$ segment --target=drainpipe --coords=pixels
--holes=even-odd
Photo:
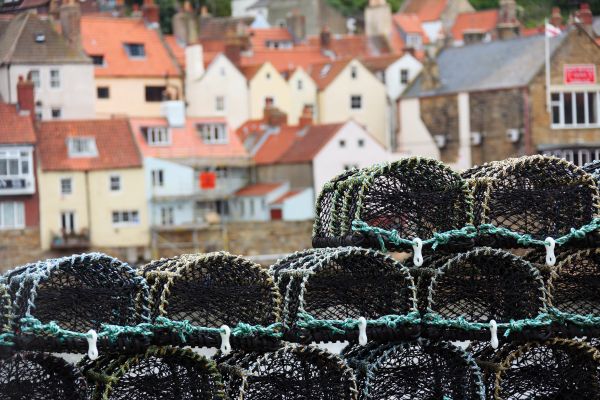
[[[89,171],[87,170],[85,171],[86,201],[86,211],[88,219],[88,231],[90,244],[91,246],[92,228],[91,204],[91,197],[89,189]]]
[[[523,89],[523,118],[524,132],[525,150],[525,154],[529,155],[533,154],[533,147],[531,131],[530,110],[530,105],[529,90],[527,87]]]
[[[10,74],[10,70],[11,64],[8,64],[7,67],[7,79],[8,87],[7,85],[8,91],[8,103],[10,104],[12,99],[11,98],[11,85]]]

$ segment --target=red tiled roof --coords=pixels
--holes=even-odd
[[[249,82],[259,71],[262,68],[263,64],[257,64],[255,65],[251,65],[240,67],[240,70]]]
[[[141,157],[126,119],[111,119],[107,120],[89,120],[55,121],[41,122],[38,141],[41,166],[44,171],[77,170],[81,171],[141,167],[142,163]],[[67,139],[71,137],[95,137],[98,157],[90,157],[70,158],[68,152]]]
[[[178,128],[170,128],[171,138],[171,144],[164,146],[149,146],[142,132],[142,127],[155,126],[168,126],[167,121],[163,118],[131,118],[130,122],[134,135],[136,141],[143,155],[147,157],[178,159],[189,158],[193,157],[200,158],[247,158],[248,155],[239,138],[233,132],[229,132],[228,144],[208,144],[204,143],[196,129],[196,124],[201,123],[225,123],[225,120],[221,118],[186,118],[186,123],[184,127]]]
[[[270,203],[272,205],[283,204],[285,200],[286,200],[293,197],[302,192],[302,190],[291,190],[286,193],[274,201]]]
[[[364,66],[368,68],[372,72],[383,71],[389,66],[403,56],[403,54],[394,54],[396,55],[391,55],[376,57],[365,58],[361,60]]]
[[[499,10],[492,9],[494,10],[488,10],[462,13],[458,15],[452,28],[451,33],[454,40],[461,41],[463,40],[463,33],[474,32],[486,33],[491,31],[497,26],[499,15]]]
[[[333,124],[328,124],[314,125],[309,127],[302,137],[295,141],[293,145],[279,158],[278,163],[300,163],[312,161],[317,154],[335,135],[344,124],[345,123],[335,123]]]
[[[274,28],[270,28],[250,29],[250,40],[253,50],[256,51],[267,49],[266,42],[269,41],[293,41],[293,38],[289,31],[285,28],[276,27]]]
[[[332,35],[328,49],[335,53],[336,57],[341,58],[355,58],[388,54],[392,51],[387,40],[382,37],[368,37],[365,35]],[[309,45],[320,48],[320,36],[310,36],[308,40]]]
[[[165,35],[164,38],[167,45],[181,68],[185,68],[185,46],[180,43],[179,42],[174,35]]]
[[[83,48],[88,55],[104,55],[105,66],[95,68],[95,77],[153,77],[176,76],[180,74],[175,62],[170,57],[166,48],[163,44],[158,32],[147,27],[141,19],[91,16],[82,16],[81,21],[81,29]],[[135,43],[144,44],[146,57],[138,59],[131,59],[126,53],[124,43]]]
[[[280,73],[289,72],[294,70],[299,67],[306,69],[312,64],[328,61],[328,58],[323,55],[318,47],[306,45],[301,45],[290,49],[269,49],[258,51],[254,51],[251,56],[242,56],[241,65],[245,67],[261,65],[266,62],[270,62]]]
[[[321,90],[327,87],[346,67],[350,62],[350,58],[345,60],[340,60],[328,62],[317,64],[312,65],[308,72],[316,84],[318,89]]]
[[[240,197],[245,197],[264,196],[278,188],[283,184],[281,183],[260,183],[256,184],[252,184],[242,188],[238,190],[234,195]]]
[[[425,34],[422,28],[421,21],[417,14],[402,13],[398,13],[393,15],[393,19],[394,23],[404,31],[408,33],[414,33]]]
[[[285,125],[280,127],[279,133],[270,135],[254,156],[255,164],[260,165],[271,164],[277,162],[282,156],[295,142],[297,138],[298,127]]]
[[[447,0],[411,0],[406,6],[402,8],[402,12],[407,13],[414,13],[418,15],[421,21],[425,22],[429,22],[439,20],[447,4]]]
[[[29,115],[20,115],[15,105],[0,102],[0,144],[27,144],[36,142],[36,136],[32,120]]]

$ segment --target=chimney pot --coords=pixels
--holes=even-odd
[[[309,126],[313,124],[313,110],[312,106],[306,105],[305,105],[303,109],[301,117],[299,119],[298,126],[302,128]]]
[[[160,19],[160,11],[158,5],[155,4],[153,0],[144,0],[142,8],[142,15],[145,22],[149,25],[158,26]]]
[[[331,33],[328,27],[324,26],[320,34],[320,43],[321,47],[325,48],[329,48],[331,43]]]
[[[31,118],[34,119],[35,117],[34,108],[35,110],[35,99],[34,86],[33,82],[29,79],[25,80],[23,76],[19,76],[17,86],[17,102],[19,111],[28,111]]]

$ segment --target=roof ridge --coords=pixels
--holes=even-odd
[[[25,28],[27,22],[31,14],[33,14],[32,12],[28,11],[26,12],[25,12],[18,32],[15,36],[13,41],[7,53],[5,59],[1,61],[3,62],[10,61],[16,49],[16,47],[17,43],[21,36]],[[18,15],[10,22],[16,21],[19,17],[19,15]]]

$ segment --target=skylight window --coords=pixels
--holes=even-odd
[[[93,137],[73,137],[68,139],[68,147],[69,157],[75,158],[88,157],[97,157],[98,153],[95,138]]]
[[[140,43],[125,43],[124,46],[127,53],[130,58],[145,58],[146,54],[145,53],[145,49],[144,44]]]
[[[320,72],[320,76],[323,77],[324,77],[330,72],[331,68],[331,64],[327,64],[323,66]]]

